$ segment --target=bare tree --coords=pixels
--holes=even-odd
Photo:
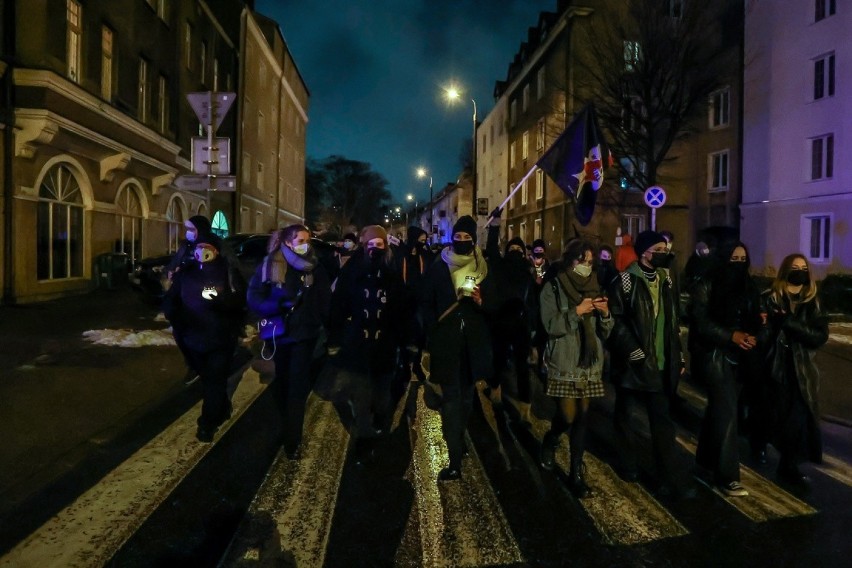
[[[354,225],[360,227],[369,224],[380,223],[388,207],[391,196],[387,188],[388,182],[382,175],[372,170],[370,164],[353,160],[340,156],[331,156],[322,160],[312,159],[308,162],[306,176],[306,214],[311,223],[338,228]]]
[[[663,2],[659,0],[617,0],[606,4],[614,8],[601,17],[590,19],[588,26],[577,26],[578,70],[575,81],[579,96],[594,101],[601,126],[605,129],[613,153],[618,160],[619,175],[632,187],[643,188],[656,184],[660,167],[667,161],[676,158],[669,153],[675,141],[693,131],[696,119],[706,115],[708,97],[732,69],[726,67],[738,51],[742,21],[742,0]]]

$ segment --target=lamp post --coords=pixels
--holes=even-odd
[[[417,202],[413,194],[408,194],[406,198],[408,202],[414,201],[414,206],[415,216],[416,214],[417,206]],[[409,221],[410,205],[409,208],[406,212],[406,227],[410,226],[409,225]]]
[[[429,180],[429,205],[430,209],[429,222],[429,228],[428,232],[430,236],[430,243],[432,240],[434,223],[433,216],[434,209],[433,198],[433,178],[424,167],[419,167],[416,172],[418,178],[425,178],[428,174]]]
[[[477,214],[476,205],[477,191],[476,180],[477,176],[476,167],[476,158],[477,138],[476,134],[477,124],[477,105],[475,99],[470,98],[473,106],[472,125],[472,154],[471,169],[472,191],[472,212],[474,216]],[[450,86],[444,90],[448,100],[453,101],[462,99],[462,95],[456,86]]]

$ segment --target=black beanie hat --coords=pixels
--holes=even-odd
[[[201,215],[197,215],[189,218],[188,220],[196,229],[199,234],[206,234],[211,233],[212,228],[209,220],[205,217]]]
[[[535,239],[532,244],[532,249],[539,248],[539,247],[545,250],[547,249],[546,244],[544,240],[542,239]]]
[[[505,252],[508,253],[510,246],[515,245],[520,246],[522,250],[525,249],[525,244],[520,237],[514,237],[506,243]]]
[[[477,225],[475,220],[470,215],[466,215],[459,218],[454,225],[452,229],[453,236],[458,232],[464,232],[470,235],[475,244],[477,240]]]
[[[411,245],[415,244],[418,240],[420,236],[428,234],[424,230],[416,226],[410,226],[407,230],[407,244]]]
[[[634,245],[634,249],[637,256],[641,257],[648,249],[659,243],[665,243],[666,241],[664,237],[659,233],[650,230],[646,230],[639,234]]]
[[[194,244],[196,246],[203,244],[211,245],[211,246],[215,247],[217,251],[222,252],[222,246],[223,242],[219,237],[214,234],[210,233],[203,233],[199,232],[199,235]]]

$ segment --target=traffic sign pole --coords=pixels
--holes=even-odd
[[[666,192],[661,186],[651,186],[644,191],[644,200],[651,210],[651,230],[656,232],[656,215],[657,209],[663,206],[666,201]]]

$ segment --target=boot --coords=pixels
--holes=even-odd
[[[585,482],[583,474],[584,468],[581,462],[576,464],[572,461],[568,484],[569,490],[576,499],[582,499],[588,497],[592,491]]]
[[[548,431],[545,435],[540,448],[540,463],[543,468],[549,471],[553,470],[555,463],[555,451],[558,445],[559,436],[551,431]]]
[[[518,401],[519,421],[528,426],[532,424],[531,419],[531,403],[523,402]]]

